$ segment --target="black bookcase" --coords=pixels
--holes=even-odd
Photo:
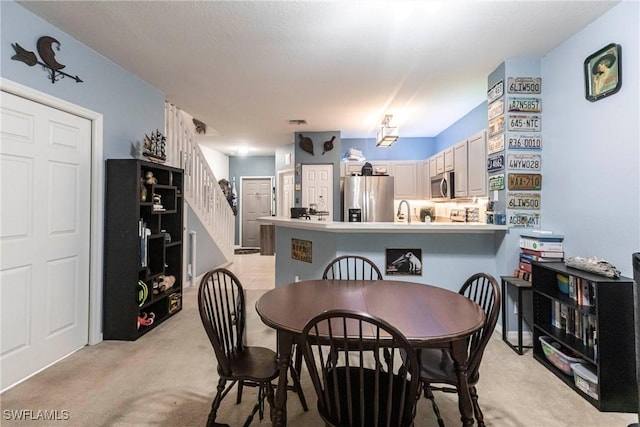
[[[108,340],[135,340],[180,311],[182,306],[183,248],[183,170],[146,161],[131,159],[108,159],[106,163],[106,183],[103,303],[103,337]],[[174,278],[175,282],[168,288]]]
[[[564,382],[601,411],[612,412],[636,412],[638,408],[637,391],[635,370],[633,280],[626,277],[613,279],[568,267],[563,263],[533,262],[532,273],[534,324],[534,357]],[[566,374],[546,359],[539,336],[548,336],[583,359],[597,376],[597,400],[576,387],[574,377]],[[563,304],[567,310],[584,319],[590,319],[596,332],[594,340],[579,338],[551,320],[558,317],[553,306],[558,303]],[[593,305],[579,304],[573,297],[560,292],[557,281],[557,273],[576,281],[587,282],[591,289]]]

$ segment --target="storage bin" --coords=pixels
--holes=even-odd
[[[567,295],[569,294],[569,278],[566,276],[559,274],[556,275],[557,281],[557,283],[559,291]]]
[[[582,361],[582,359],[571,354],[570,350],[562,348],[560,344],[554,341],[550,337],[544,336],[540,336],[539,339],[542,345],[542,348],[546,358],[556,367],[566,374],[569,375],[573,375],[573,371],[571,367],[571,363],[578,363]]]
[[[576,363],[571,365],[574,375],[574,379],[576,387],[594,399],[598,399],[598,380],[597,375],[593,372],[586,366],[580,363]]]

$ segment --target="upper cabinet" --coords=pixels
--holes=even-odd
[[[468,150],[467,139],[455,145],[452,149],[453,150],[455,178],[454,182],[455,188],[455,197],[464,197],[468,196]]]
[[[422,186],[422,199],[431,199],[431,190],[430,181],[431,175],[430,171],[431,159],[427,159],[422,162],[422,180],[421,178]],[[435,160],[434,162],[433,162],[435,167]]]
[[[360,174],[363,166],[366,162],[341,162],[340,170],[341,172],[341,176],[350,176],[354,174]],[[390,169],[390,162],[384,161],[370,161],[373,169],[373,174],[378,175],[392,175],[392,171]]]
[[[487,196],[487,190],[486,151],[486,133],[484,130],[460,142],[452,147],[454,160],[455,182],[455,196],[459,198],[464,197]]]
[[[451,147],[444,151],[444,172],[453,171],[454,171],[455,166],[454,157],[455,157],[454,153],[454,149],[455,148]]]
[[[487,188],[486,149],[486,132],[484,130],[467,139],[468,155],[468,162],[467,166],[468,176],[468,196],[484,196],[488,195]]]
[[[432,156],[429,160],[429,177],[433,177],[437,175],[438,174],[437,169],[437,156]]]
[[[438,175],[444,173],[445,169],[445,157],[444,152],[439,152],[441,153],[436,154],[436,175]]]
[[[395,189],[394,196],[397,199],[418,199],[422,198],[422,185],[420,185],[422,172],[418,166],[423,164],[422,162],[412,161],[394,161],[392,163]]]

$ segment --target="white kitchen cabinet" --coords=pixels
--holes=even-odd
[[[344,162],[345,167],[344,170],[344,176],[350,176],[354,174],[360,174],[361,172],[362,167],[364,164],[364,162]]]
[[[417,199],[422,198],[422,187],[420,184],[420,178],[421,174],[418,169],[418,162],[414,161],[395,161],[391,163],[393,168],[394,184],[395,189],[394,194],[395,199]]]
[[[486,196],[487,194],[486,146],[486,132],[484,130],[467,139],[468,153],[468,196]]]
[[[447,148],[449,149],[444,150],[444,172],[453,171],[455,167],[454,158],[455,156],[453,147]]]
[[[441,152],[436,155],[436,175],[438,175],[444,173],[445,169],[445,159],[444,152]]]
[[[430,180],[431,176],[430,171],[430,167],[431,159],[427,159],[422,162],[422,180],[421,178],[422,186],[422,198],[426,200],[431,199],[431,191]]]
[[[463,141],[458,143],[452,147],[454,154],[454,170],[455,174],[454,179],[455,193],[455,197],[468,197],[468,149],[467,140]]]
[[[432,156],[429,160],[429,177],[433,177],[437,175],[438,174],[437,169],[437,161],[436,156]]]
[[[366,162],[341,162],[341,176],[350,176],[353,174],[360,174],[363,166]],[[390,162],[384,161],[370,161],[373,169],[373,174],[380,175],[391,174],[390,166]]]

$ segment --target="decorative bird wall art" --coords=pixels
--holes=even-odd
[[[309,154],[314,155],[313,143],[311,139],[311,138],[303,136],[302,134],[298,134],[299,136],[299,144],[300,148],[306,152],[311,153]]]
[[[61,71],[66,66],[56,61],[53,45],[56,44],[56,50],[60,51],[60,42],[51,36],[43,36],[38,39],[37,44],[37,50],[39,55],[43,62],[38,61],[35,53],[27,50],[22,47],[17,43],[11,43],[16,53],[11,59],[23,62],[29,66],[40,65],[49,72],[49,78],[53,84],[61,78],[68,77],[79,83],[84,81],[77,76],[73,76],[65,72]]]

